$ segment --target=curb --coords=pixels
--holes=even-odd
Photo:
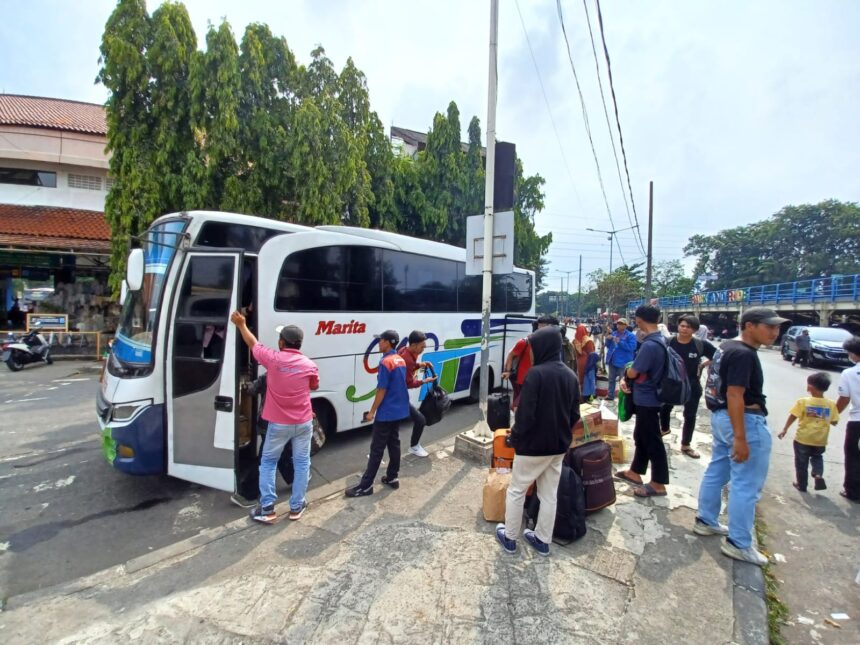
[[[754,564],[737,561],[733,561],[733,608],[734,618],[733,641],[749,645],[769,645],[769,633],[765,595],[765,582],[762,568]]]

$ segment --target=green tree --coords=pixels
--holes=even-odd
[[[694,279],[685,275],[684,267],[680,260],[667,260],[654,263],[653,267],[652,280],[653,296],[658,297],[676,295],[688,294],[692,292],[694,285]]]
[[[106,23],[100,48],[100,70],[96,80],[105,85],[110,94],[106,104],[107,148],[111,155],[109,166],[114,183],[106,198],[105,215],[111,229],[111,274],[109,283],[115,293],[119,293],[131,236],[140,235],[159,212],[161,202],[160,189],[151,172],[153,164],[150,70],[146,55],[151,27],[144,0],[120,0]]]
[[[712,236],[698,235],[692,237],[684,248],[685,256],[697,258],[696,274],[715,273],[719,277],[710,287],[718,289],[774,282],[781,282],[836,273],[856,273],[860,268],[860,207],[855,203],[828,200],[815,204],[785,207],[768,219],[722,231]]]
[[[602,270],[598,270],[589,274],[589,278],[595,285],[596,297],[600,307],[605,308],[610,312],[616,312],[628,302],[633,299],[640,297],[644,288],[638,269],[639,265],[633,265],[633,267],[622,267],[609,274]]]
[[[545,181],[540,175],[524,176],[522,161],[517,157],[516,164],[514,216],[515,220],[515,249],[514,260],[516,265],[536,271],[536,289],[540,289],[545,282],[548,264],[545,256],[552,241],[552,233],[541,236],[535,231],[535,218],[544,207],[544,196],[543,188]]]

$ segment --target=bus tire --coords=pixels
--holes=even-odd
[[[471,403],[478,403],[480,396],[480,368],[474,372],[470,387],[470,393],[467,401]],[[489,383],[488,388],[488,392],[493,392],[493,380],[494,376],[492,367],[488,367],[488,378]]]
[[[335,433],[335,416],[330,404],[326,401],[322,399],[312,399],[312,407],[314,414],[314,425],[311,446],[311,456],[320,451],[326,442],[327,438]]]

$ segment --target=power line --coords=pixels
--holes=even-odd
[[[635,206],[630,178],[628,165],[621,127],[616,95],[614,87],[610,59],[606,42],[602,14],[599,0],[595,0],[597,11],[599,25],[606,63],[614,110],[619,139],[628,186],[632,206],[637,227],[639,226],[638,217]],[[639,234],[640,246],[641,244],[641,231]]]
[[[630,226],[634,228],[634,223],[631,215],[623,180],[612,128],[610,121],[605,97],[596,47],[587,4],[587,0],[583,0],[583,4],[592,48],[600,94],[607,127],[609,135],[614,159],[622,195]],[[640,251],[645,252],[641,238],[641,233],[637,238]]]
[[[569,59],[580,101],[586,131],[596,167],[598,179],[601,191],[607,211],[611,227],[614,231],[615,227],[608,201],[590,126],[585,102],[578,76],[576,72],[571,50],[564,22],[561,0],[557,0],[557,6],[558,16]],[[620,244],[617,244],[620,257],[624,260]]]
[[[541,90],[560,151],[576,198],[581,210],[584,209],[574,181],[573,174],[570,168],[552,112],[551,106],[547,96],[542,78],[524,21],[519,5],[518,0],[515,3],[522,27],[539,83]]]

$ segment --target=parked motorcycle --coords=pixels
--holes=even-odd
[[[50,355],[50,344],[36,328],[18,338],[10,337],[0,345],[0,361],[5,362],[10,371],[16,372],[20,370],[27,364],[41,362],[52,364],[53,360]]]

